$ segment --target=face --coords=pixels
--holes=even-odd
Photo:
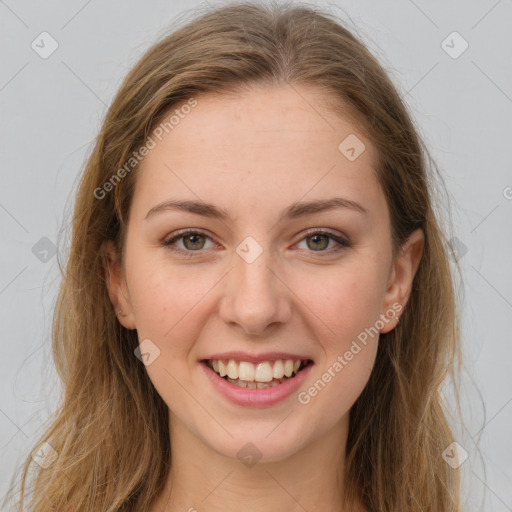
[[[197,95],[197,104],[149,152],[137,170],[137,181],[129,215],[123,264],[119,264],[111,245],[108,281],[111,300],[123,314],[117,318],[127,328],[137,330],[149,377],[170,410],[171,431],[179,428],[220,454],[233,458],[249,442],[256,446],[264,461],[280,460],[347,426],[349,410],[366,385],[373,367],[380,333],[392,330],[409,295],[421,248],[420,234],[415,235],[393,261],[388,208],[374,171],[378,157],[371,143],[347,120],[324,110],[320,91],[305,86],[292,88],[260,87],[236,96]],[[170,205],[187,202],[188,210]]]

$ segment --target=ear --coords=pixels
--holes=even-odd
[[[106,240],[102,245],[101,250],[103,263],[105,271],[105,278],[110,300],[114,307],[114,316],[117,312],[122,311],[116,317],[123,326],[129,329],[136,329],[135,318],[123,269],[114,244],[112,240]]]
[[[412,289],[412,283],[420,262],[423,253],[424,243],[424,234],[422,229],[420,227],[411,234],[407,240],[398,251],[392,266],[383,305],[385,311],[393,310],[397,312],[397,318],[395,322],[387,322],[380,332],[385,333],[390,331],[397,325],[400,314],[409,299]]]

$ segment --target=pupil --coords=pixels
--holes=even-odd
[[[322,238],[324,239],[324,243],[327,239],[328,238],[324,235],[312,235],[312,236],[308,238],[312,239],[316,239],[318,242],[318,238]],[[321,247],[315,242],[314,243],[316,248],[320,247],[321,248],[325,248],[326,246],[325,244]],[[327,244],[328,246],[328,241]]]
[[[203,235],[193,234],[186,237],[185,238],[185,239],[187,242],[191,242],[193,246],[195,246],[195,245],[197,242],[192,241],[192,239],[199,238]],[[199,247],[191,247],[193,248],[197,248]]]

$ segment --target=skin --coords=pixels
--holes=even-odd
[[[198,362],[212,353],[239,350],[257,354],[276,350],[309,356],[315,362],[300,392],[311,387],[363,331],[396,305],[406,306],[423,247],[422,230],[414,232],[393,261],[388,208],[375,174],[376,152],[368,140],[347,120],[324,110],[321,91],[306,86],[258,86],[237,95],[204,94],[196,97],[198,104],[141,162],[128,222],[124,259],[121,265],[112,244],[106,241],[108,293],[124,327],[138,330],[139,341],[149,338],[161,354],[145,369],[170,411],[170,434],[173,457],[170,476],[162,493],[156,496],[152,511],[190,510],[227,511],[243,509],[249,511],[318,510],[320,495],[322,511],[341,510],[342,492],[336,474],[342,475],[350,409],[366,385],[374,364],[378,342],[377,335],[307,404],[298,403],[297,393],[275,405],[261,408],[232,404],[215,390]],[[366,209],[366,214],[345,207],[278,222],[279,213],[292,203],[336,197],[354,200]],[[170,199],[203,200],[229,212],[230,218],[225,221],[171,209],[144,219],[153,206]],[[195,254],[189,259],[160,244],[184,227],[206,231],[206,237],[176,241],[173,246]],[[337,148],[349,134],[355,134],[367,147],[355,161],[349,161]],[[235,248],[250,234],[262,248],[262,254],[250,264],[238,255]],[[236,454],[249,441],[258,448],[262,458],[252,468],[243,465]],[[309,227],[347,236],[351,246],[341,248],[332,238],[310,239]],[[381,334],[396,327],[397,319],[388,320],[380,330]],[[358,503],[349,510],[364,510]]]

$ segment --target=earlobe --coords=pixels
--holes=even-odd
[[[384,302],[384,310],[389,311],[390,309],[403,311],[412,291],[412,284],[420,263],[423,252],[424,244],[424,233],[422,229],[418,228],[409,237],[399,250],[397,254],[390,273],[390,279]],[[393,322],[388,322],[379,332],[384,333],[391,331],[398,324],[400,313],[397,313],[396,318]]]
[[[101,251],[103,264],[105,272],[105,280],[110,300],[113,306],[113,314],[123,326],[129,329],[136,329],[133,311],[125,279],[116,249],[112,240],[106,240],[102,245]]]

